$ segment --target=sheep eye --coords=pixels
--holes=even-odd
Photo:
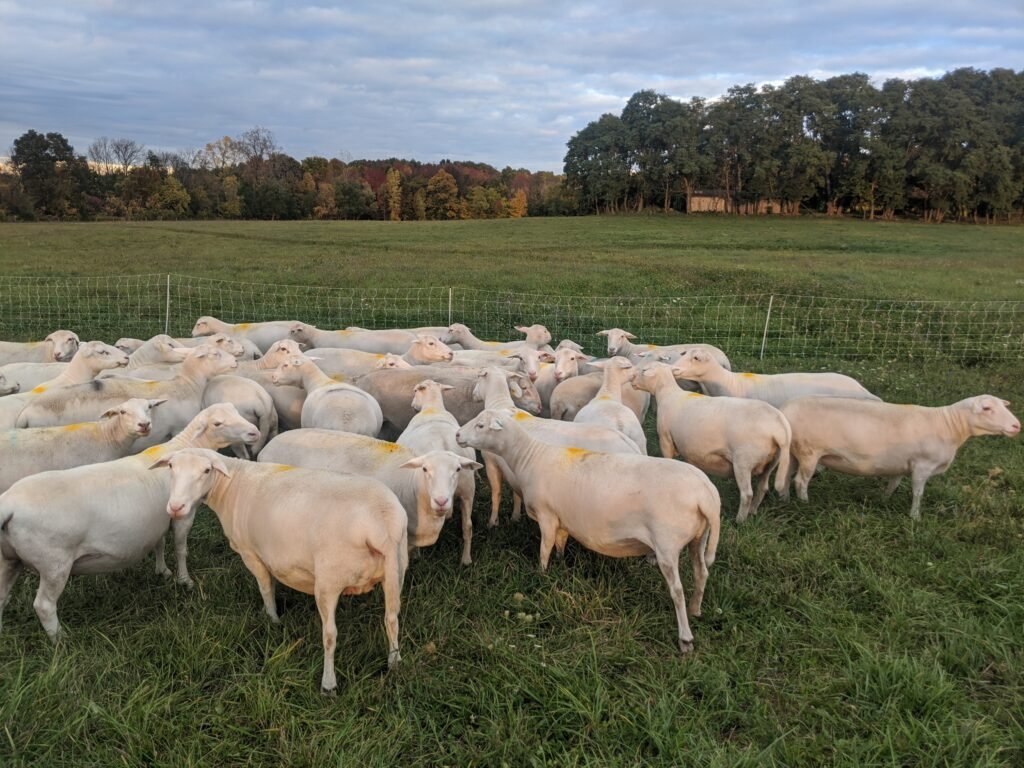
[[[214,427],[218,427],[223,425],[223,422],[216,422],[216,420],[213,424]]]
[[[204,470],[204,474],[209,474],[211,470],[209,467]]]
[[[427,467],[423,467],[422,470],[425,474],[428,470],[427,469]]]

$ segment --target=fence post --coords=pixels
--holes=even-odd
[[[767,336],[771,314],[774,297],[774,295],[770,295],[769,305],[768,306],[760,351],[760,359],[763,360],[766,344]]]
[[[449,286],[448,297],[448,325],[450,326],[452,323],[453,296],[453,288]]]
[[[165,309],[165,318],[164,333],[165,335],[169,333],[169,325],[170,299],[171,294],[170,291],[170,287],[171,275],[167,273],[166,280]]]

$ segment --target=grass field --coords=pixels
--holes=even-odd
[[[659,571],[641,560],[610,560],[574,546],[542,576],[537,569],[537,526],[529,520],[486,530],[485,492],[478,494],[473,567],[459,567],[459,526],[448,526],[437,545],[412,562],[402,597],[402,665],[386,675],[381,594],[343,599],[338,612],[338,696],[319,695],[320,626],[312,598],[281,589],[282,625],[273,627],[263,615],[254,581],[227,545],[213,514],[201,510],[190,544],[195,590],[189,593],[154,576],[149,561],[126,573],[72,579],[59,607],[67,638],[52,648],[33,613],[34,578],[23,578],[6,609],[0,643],[0,765],[752,765],[1023,765],[1024,761],[1024,482],[1021,441],[982,437],[968,443],[947,474],[928,483],[921,522],[910,521],[908,487],[883,503],[880,482],[825,473],[812,481],[810,505],[768,500],[757,517],[737,527],[734,486],[723,481],[723,536],[689,658],[677,655],[671,602]],[[849,222],[656,217],[389,225],[384,223],[0,225],[0,275],[85,275],[168,271],[240,280],[363,287],[449,285],[579,294],[785,292],[916,298],[1024,298],[1024,256],[1019,229]],[[868,358],[841,365],[886,400],[942,404],[985,391],[1024,403],[1019,363],[961,367]],[[766,371],[793,367],[793,360],[767,360]]]

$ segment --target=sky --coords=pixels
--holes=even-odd
[[[270,129],[285,152],[297,158],[319,155],[347,160],[397,157],[435,163],[444,158],[560,172],[568,138],[605,112],[619,113],[632,93],[649,87],[674,98],[719,97],[733,84],[778,82],[800,73],[822,78],[861,70],[875,78],[936,76],[958,67],[1024,69],[1024,0],[865,0],[847,1],[731,0],[655,2],[560,2],[556,0],[434,0],[430,2],[279,2],[272,0],[80,0],[0,0],[0,155],[27,129],[62,132],[82,155],[97,136],[130,137],[156,149],[198,148],[224,135],[236,136],[257,124]]]

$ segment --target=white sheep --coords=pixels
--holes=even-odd
[[[223,333],[239,339],[247,339],[257,346],[262,352],[266,352],[276,341],[289,338],[289,332],[295,321],[278,321],[230,324],[210,316],[203,316],[198,319],[193,328],[191,335],[195,337],[203,337],[218,333]]]
[[[602,385],[593,399],[576,414],[574,422],[611,428],[623,433],[634,442],[642,455],[647,455],[647,445],[646,436],[637,415],[623,403],[623,385],[634,380],[636,369],[626,357],[616,356],[599,364],[603,371]]]
[[[370,592],[378,582],[383,584],[389,668],[400,662],[398,634],[401,590],[408,562],[405,514],[393,492],[371,479],[272,464],[259,464],[223,458],[212,451],[189,449],[157,461],[152,468],[169,467],[172,486],[166,508],[171,517],[190,514],[203,498],[218,517],[226,537],[257,581],[266,611],[272,622],[279,623],[275,597],[275,582],[314,596],[321,617],[324,658],[321,687],[327,693],[337,686],[334,659],[337,637],[335,614],[339,597]]]
[[[586,548],[611,557],[654,556],[668,586],[675,607],[680,652],[689,652],[693,643],[679,571],[679,555],[688,546],[695,583],[689,607],[690,615],[699,616],[709,567],[714,562],[720,531],[720,499],[716,488],[703,472],[685,463],[646,456],[603,453],[550,445],[529,435],[511,414],[487,409],[457,432],[458,443],[502,456],[522,485],[528,515],[538,523],[541,535],[540,568],[546,571],[553,547],[561,553],[570,535]]]
[[[532,435],[550,444],[576,447],[612,453],[640,453],[636,444],[622,432],[602,426],[557,421],[535,417],[516,407],[511,395],[511,388],[523,378],[494,367],[479,372],[473,392],[474,399],[483,404],[484,409],[504,411],[513,415],[517,422]],[[491,514],[488,526],[493,527],[498,524],[502,481],[507,480],[514,493],[512,520],[519,521],[522,501],[521,487],[511,469],[499,455],[484,453],[485,467],[491,490]]]
[[[16,362],[66,362],[71,360],[77,351],[80,341],[79,337],[73,332],[65,330],[57,330],[47,336],[40,342],[18,342],[0,341],[0,365]]]
[[[740,503],[736,522],[742,522],[751,514],[755,514],[766,493],[771,472],[778,466],[775,488],[782,490],[789,470],[791,433],[788,422],[779,410],[762,401],[729,397],[708,397],[703,394],[679,390],[669,365],[652,363],[640,368],[632,385],[655,395],[657,403],[657,429],[662,456],[666,458],[678,457],[711,475],[734,478],[740,491]]]
[[[166,444],[152,447],[143,453],[107,462],[39,473],[21,479],[0,496],[0,617],[18,575],[26,567],[38,573],[40,582],[33,606],[46,632],[55,642],[61,633],[56,604],[70,576],[123,570],[141,561],[152,550],[156,556],[156,572],[168,578],[171,574],[164,560],[164,538],[170,525],[174,530],[178,583],[193,585],[187,569],[187,538],[193,515],[171,522],[165,509],[171,485],[169,474],[147,471],[153,461],[187,447],[220,448],[247,438],[255,442],[259,433],[229,405],[216,405],[198,414],[181,433]]]
[[[456,419],[445,407],[442,393],[453,388],[449,385],[443,385],[429,379],[421,382],[415,387],[412,405],[418,412],[395,442],[419,456],[437,450],[449,451],[472,461],[476,460],[475,450],[458,446],[455,437],[459,425]],[[459,472],[455,494],[459,501],[463,536],[462,565],[471,565],[472,521],[472,512],[475,495],[476,479],[473,472]]]
[[[408,543],[410,547],[428,547],[436,542],[445,520],[451,517],[460,471],[479,469],[479,463],[448,451],[435,450],[421,456],[396,443],[334,430],[304,428],[281,434],[269,443],[259,457],[260,462],[280,463],[371,477],[382,482],[396,494],[408,517]]]
[[[403,330],[321,330],[312,325],[296,322],[289,329],[289,338],[311,348],[333,347],[351,349],[374,353],[384,353],[405,354],[416,339],[416,335]]]
[[[552,419],[563,421],[573,421],[580,410],[593,400],[602,386],[604,376],[600,371],[569,377],[558,383],[552,391],[550,398],[550,413]],[[645,420],[650,403],[650,396],[646,392],[625,388],[622,393],[622,401],[636,416],[641,423]]]
[[[691,349],[682,354],[672,368],[675,378],[698,382],[706,394],[713,396],[743,397],[765,401],[779,409],[789,400],[798,397],[815,394],[880,400],[856,380],[846,375],[829,372],[801,372],[774,374],[736,373],[726,370],[714,356],[701,349]]]
[[[515,330],[526,335],[524,340],[509,342],[487,341],[479,339],[473,335],[468,327],[460,323],[453,323],[447,328],[445,333],[441,335],[441,340],[447,344],[454,343],[458,344],[465,350],[478,350],[495,351],[503,349],[512,349],[522,346],[529,346],[541,350],[551,343],[552,337],[547,328],[542,325],[537,324],[529,326],[514,326]]]
[[[18,382],[9,381],[4,373],[0,372],[0,397],[19,392],[20,386]]]
[[[301,426],[339,430],[373,437],[379,433],[383,424],[383,416],[380,406],[372,395],[357,387],[346,383],[336,381],[322,372],[311,358],[296,356],[282,363],[272,375],[272,382],[277,385],[301,385],[307,393],[301,412]]]
[[[818,465],[846,474],[891,478],[885,492],[886,498],[894,492],[905,475],[911,477],[913,497],[910,515],[919,520],[921,500],[927,479],[947,471],[961,445],[971,437],[987,435],[1014,437],[1020,433],[1020,422],[1007,408],[1008,402],[990,395],[979,395],[942,407],[896,404],[840,397],[814,396],[793,398],[780,409],[792,427],[792,453],[797,466],[795,483],[799,499],[807,501],[807,486]],[[788,498],[788,472],[785,486],[779,493]]]
[[[29,390],[10,395],[0,399],[0,429],[11,429],[17,426],[20,413],[32,403],[43,397],[66,388],[93,381],[94,377],[102,371],[112,368],[125,366],[128,361],[128,355],[114,347],[99,341],[91,341],[80,345],[70,364],[54,378]],[[104,409],[100,409],[90,417],[79,418],[73,421],[84,421],[95,420]],[[132,398],[131,394],[107,405],[112,408],[116,403]],[[31,426],[54,426],[51,424],[37,424]]]
[[[256,456],[268,442],[278,433],[279,423],[277,412],[272,398],[265,388],[255,381],[240,376],[227,374],[215,376],[209,380],[203,392],[200,406],[204,408],[217,403],[231,403],[241,415],[259,430],[260,438],[254,443],[239,443],[231,446],[232,451],[238,458],[248,458]]]
[[[103,413],[98,422],[88,422],[55,427],[10,430],[0,434],[0,494],[21,478],[44,471],[68,468],[113,460],[127,455],[136,439],[148,435],[151,428],[151,410],[165,401],[161,400],[131,399]]]
[[[630,332],[617,328],[599,331],[597,335],[607,337],[607,349],[609,357],[617,355],[627,357],[635,364],[641,362],[635,357],[646,352],[656,353],[660,355],[671,355],[675,353],[681,353],[693,349],[701,350],[712,355],[724,369],[731,370],[731,364],[724,352],[713,345],[701,343],[690,343],[669,345],[637,344],[631,342],[637,337]]]
[[[128,365],[125,369],[106,372],[99,378],[133,378],[152,381],[154,380],[165,381],[172,379],[180,373],[182,363],[192,349],[205,345],[212,346],[222,350],[238,360],[243,360],[245,348],[241,342],[223,333],[218,333],[208,336],[190,340],[198,343],[188,344],[179,344],[177,340],[165,337],[170,343],[157,345],[154,350],[145,356],[149,360],[145,362],[141,355],[153,339],[148,340],[145,345],[131,354]],[[141,359],[133,363],[137,357]]]
[[[4,377],[11,390],[3,394],[12,394],[16,392],[26,392],[41,384],[51,381],[67,369],[70,363],[35,363],[25,362],[23,363],[10,363],[0,367],[0,376]]]
[[[134,449],[141,449],[161,442],[182,429],[202,408],[202,399],[206,384],[214,377],[237,368],[237,360],[224,352],[211,346],[202,346],[191,350],[178,376],[168,381],[146,381],[131,379],[98,379],[90,382],[47,391],[34,398],[18,415],[17,427],[55,426],[96,419],[104,411],[122,401],[135,397],[162,399],[168,400],[155,414],[150,436],[137,441]]]

